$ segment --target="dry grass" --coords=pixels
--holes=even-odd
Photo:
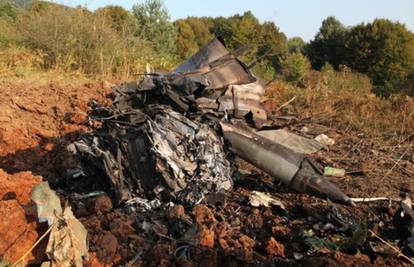
[[[265,101],[269,106],[279,106],[296,95],[296,99],[291,104],[281,110],[280,113],[296,115],[301,118],[308,118],[330,127],[342,130],[360,132],[372,138],[378,138],[390,144],[400,143],[408,140],[413,137],[414,127],[414,99],[408,96],[396,95],[386,99],[381,99],[372,93],[372,85],[367,77],[347,70],[339,72],[328,71],[324,72],[311,71],[308,76],[305,88],[300,88],[278,81],[271,84],[267,90]]]

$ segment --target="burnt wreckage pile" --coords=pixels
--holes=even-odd
[[[351,200],[336,187],[324,178],[312,160],[305,155],[296,153],[283,145],[257,134],[256,130],[267,122],[266,111],[261,107],[260,99],[264,92],[264,87],[237,58],[227,50],[221,40],[215,38],[173,72],[146,74],[141,80],[124,84],[114,89],[113,105],[109,107],[102,107],[92,103],[93,109],[90,119],[101,121],[102,127],[70,145],[68,149],[78,156],[80,164],[69,171],[68,185],[79,192],[83,189],[104,190],[113,194],[118,204],[136,199],[154,199],[193,204],[201,201],[206,194],[222,190],[230,190],[233,184],[232,175],[235,168],[231,163],[231,156],[236,155],[264,171],[298,192],[305,192],[341,203],[352,204]]]

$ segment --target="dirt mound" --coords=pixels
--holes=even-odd
[[[0,86],[1,90],[0,99],[1,108],[0,113],[0,167],[9,172],[14,172],[28,170],[41,174],[45,177],[50,177],[50,167],[57,163],[52,159],[59,156],[50,152],[59,150],[55,147],[62,143],[62,139],[69,138],[77,133],[87,131],[87,118],[88,104],[91,99],[95,99],[102,103],[108,102],[106,95],[111,89],[100,82],[78,82],[55,80],[57,81],[15,80],[0,80]]]

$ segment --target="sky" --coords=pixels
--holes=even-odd
[[[317,32],[323,20],[329,16],[334,16],[347,26],[351,26],[363,22],[369,22],[377,18],[386,18],[403,23],[414,33],[414,0],[344,0],[340,1],[324,0],[163,0],[168,9],[173,20],[190,16],[229,16],[242,13],[249,10],[261,21],[273,21],[289,38],[297,36],[301,37],[306,41],[311,40]],[[142,0],[55,0],[55,2],[71,6],[83,5],[92,10],[108,5],[120,5],[129,10],[134,4],[142,2]]]

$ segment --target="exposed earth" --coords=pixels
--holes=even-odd
[[[37,223],[35,206],[30,200],[30,192],[33,186],[42,180],[47,180],[60,196],[62,200],[70,203],[75,214],[88,230],[90,254],[85,266],[233,266],[244,265],[281,266],[382,266],[410,266],[410,262],[389,246],[400,248],[403,254],[413,258],[414,254],[407,246],[406,222],[398,217],[400,206],[398,201],[380,201],[369,203],[359,203],[354,207],[345,207],[303,194],[296,194],[240,159],[235,162],[245,175],[235,180],[234,191],[209,195],[201,204],[190,207],[166,203],[160,208],[144,212],[115,206],[110,195],[102,195],[81,200],[75,200],[69,197],[61,180],[72,160],[66,151],[66,146],[80,135],[98,126],[87,121],[88,103],[92,98],[107,106],[111,100],[106,96],[112,91],[107,83],[55,81],[50,82],[3,80],[0,84],[0,243],[0,254],[9,262],[13,263],[21,257],[46,230],[47,226]],[[325,166],[344,168],[347,172],[345,177],[331,179],[351,197],[384,197],[398,199],[404,194],[414,197],[414,155],[413,136],[409,136],[396,145],[386,145],[361,133],[351,130],[341,131],[321,121],[301,120],[299,115],[294,123],[285,122],[287,128],[300,135],[313,138],[322,132],[335,140],[335,144],[313,155],[318,162]],[[278,207],[252,207],[248,201],[252,190],[270,193],[284,204],[285,209]],[[48,258],[44,253],[45,242],[41,242],[26,258],[27,263],[39,264]],[[270,113],[274,105],[267,105]]]

